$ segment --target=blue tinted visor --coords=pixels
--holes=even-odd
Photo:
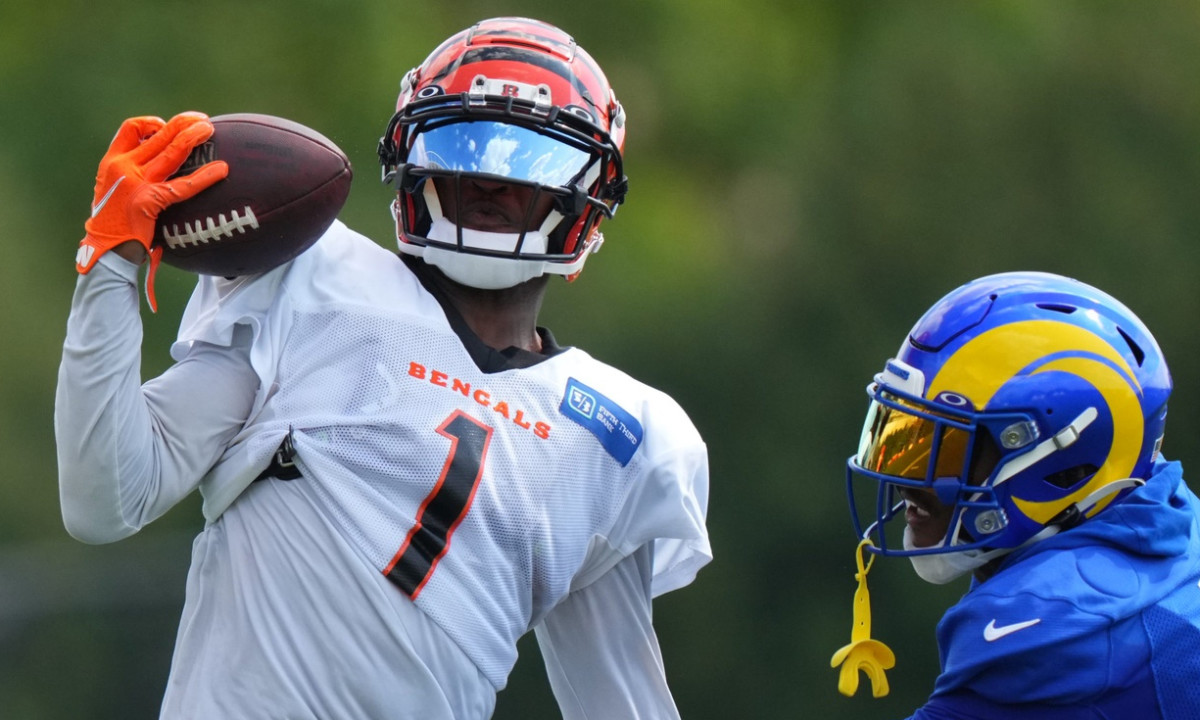
[[[527,128],[497,121],[465,121],[423,128],[416,136],[407,159],[408,163],[425,169],[487,174],[552,187],[575,186],[593,160],[592,154],[578,147]]]

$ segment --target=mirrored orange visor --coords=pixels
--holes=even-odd
[[[864,426],[856,461],[864,470],[885,475],[920,481],[929,481],[944,477],[961,478],[964,474],[970,435],[968,430],[947,423],[963,424],[963,420],[929,410],[903,398],[881,391],[872,401]],[[930,465],[934,464],[934,472],[930,473]]]

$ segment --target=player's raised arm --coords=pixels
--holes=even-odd
[[[201,346],[166,375],[142,388],[140,381],[141,328],[138,305],[137,272],[151,242],[155,218],[164,206],[190,196],[224,176],[224,165],[209,164],[198,173],[167,181],[190,151],[211,134],[211,126],[202,114],[188,113],[166,122],[152,117],[131,118],[122,125],[100,165],[91,215],[85,224],[86,233],[75,258],[80,275],[71,308],[56,394],[55,425],[62,509],[68,532],[86,542],[109,542],[131,534],[189,493],[230,433],[242,423],[257,383],[242,352],[217,353]],[[217,431],[190,437],[187,431],[198,420],[215,420]],[[171,392],[162,392],[166,385],[179,386]]]

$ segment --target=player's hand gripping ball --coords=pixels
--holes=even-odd
[[[231,277],[264,272],[296,257],[315,242],[333,223],[348,197],[353,172],[347,157],[334,143],[316,131],[292,121],[267,115],[244,113],[211,117],[214,131],[210,139],[195,148],[175,174],[180,177],[214,161],[223,161],[229,168],[227,177],[187,200],[169,206],[158,215],[153,243],[162,248],[162,262],[198,274]]]
[[[228,169],[222,162],[191,165],[186,175],[176,171],[194,148],[208,140],[214,129],[204,113],[186,112],[175,116],[169,122],[153,116],[134,117],[123,122],[99,165],[90,216],[85,223],[85,235],[76,254],[76,268],[80,274],[87,274],[103,254],[126,242],[137,241],[149,252],[152,246],[156,217],[169,205],[189,199],[225,177]]]

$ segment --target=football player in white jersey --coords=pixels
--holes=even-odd
[[[560,29],[534,20],[497,17],[455,34],[404,77],[396,112],[379,144],[385,180],[393,185],[399,255],[337,223],[301,256],[259,276],[199,279],[171,351],[177,363],[143,385],[139,377],[141,331],[136,278],[151,241],[139,200],[212,131],[204,115],[185,114],[167,123],[136,120],[117,140],[142,145],[157,173],[135,174],[120,191],[101,198],[87,228],[98,257],[77,282],[60,371],[55,413],[62,509],[68,531],[83,542],[106,543],[130,536],[198,488],[207,524],[196,540],[162,718],[488,718],[516,660],[516,640],[535,629],[562,717],[677,718],[650,615],[653,597],[688,584],[711,556],[705,524],[708,488],[707,449],[686,414],[670,398],[573,347],[562,347],[536,321],[550,274],[573,278],[602,240],[597,228],[624,199],[624,111],[593,59]],[[174,200],[222,178],[225,168],[212,164],[173,184]]]

